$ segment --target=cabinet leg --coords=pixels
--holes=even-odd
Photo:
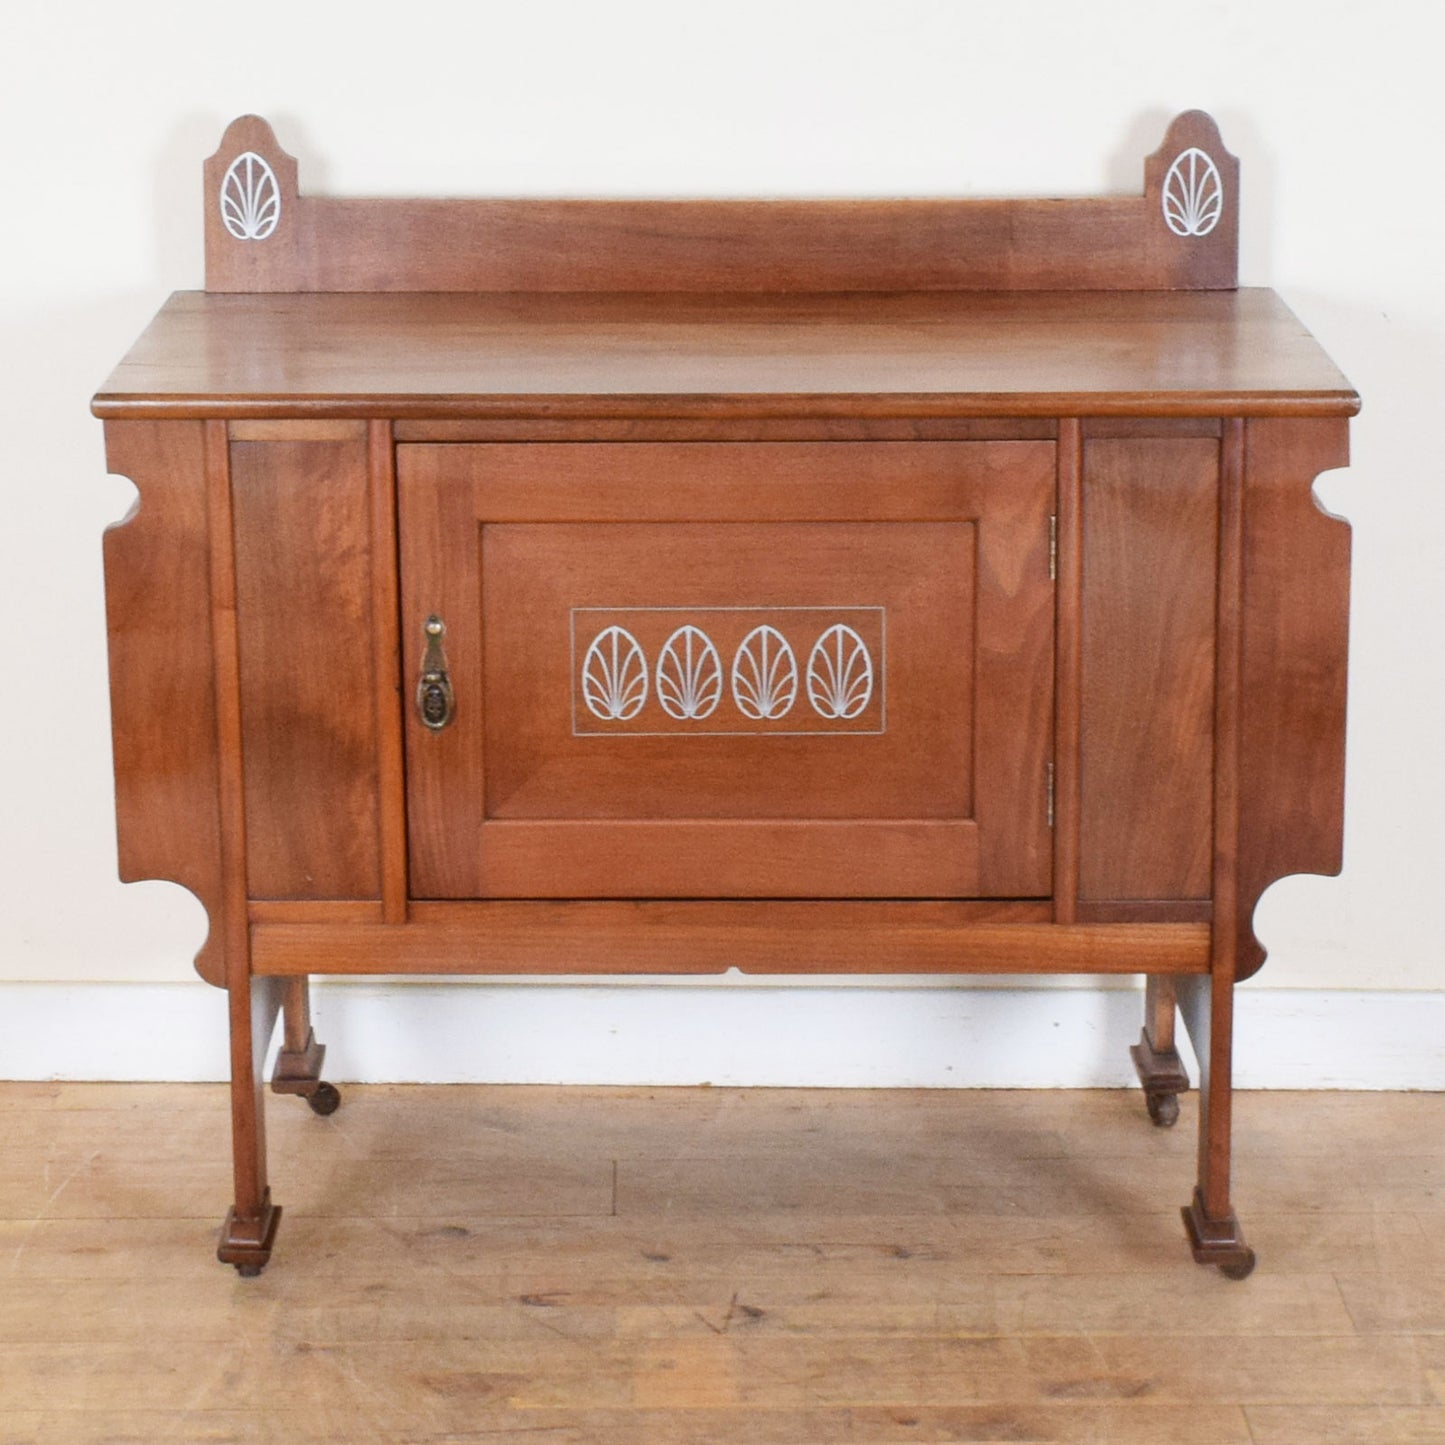
[[[1198,1175],[1194,1196],[1182,1214],[1196,1262],[1217,1265],[1229,1278],[1242,1279],[1254,1269],[1255,1255],[1246,1244],[1230,1201],[1233,1014],[1240,928],[1254,902],[1240,898],[1241,795],[1240,766],[1244,657],[1242,623],[1244,612],[1244,423],[1238,419],[1225,422],[1220,464],[1215,654],[1215,698],[1214,843],[1212,866],[1212,928],[1209,974],[1180,976],[1175,985],[1179,1007],[1196,1053],[1200,1072]]]
[[[1179,1117],[1178,1095],[1188,1091],[1190,1086],[1187,1073],[1175,1047],[1175,1020],[1177,997],[1174,978],[1162,975],[1149,975],[1146,980],[1145,1020],[1139,1041],[1130,1051],[1141,1085],[1144,1089],[1149,1116],[1157,1126],[1172,1127]]]
[[[1230,1203],[1233,981],[1211,975],[1186,977],[1179,981],[1178,1001],[1200,1064],[1200,1085],[1198,1181],[1192,1200],[1181,1213],[1196,1262],[1218,1266],[1227,1277],[1243,1280],[1255,1267],[1255,1254],[1246,1243],[1236,1215]]]
[[[276,1061],[271,1084],[274,1093],[304,1096],[314,1113],[328,1116],[340,1105],[340,1092],[320,1077],[326,1051],[324,1046],[316,1041],[310,1018],[309,997],[309,980],[303,976],[284,980],[283,990],[284,1040]]]
[[[269,1260],[282,1210],[270,1203],[269,1188],[264,1194],[261,1209],[253,1215],[241,1215],[235,1206],[228,1212],[222,1227],[217,1256],[221,1262],[234,1265],[239,1275],[245,1278],[257,1277]]]
[[[243,1276],[256,1276],[268,1261],[282,1210],[271,1202],[266,1163],[263,1074],[265,1054],[281,1008],[281,987],[278,979],[245,977],[233,982],[229,991],[231,1046],[231,1106],[235,1201],[224,1222],[217,1254],[221,1262],[234,1265]]]

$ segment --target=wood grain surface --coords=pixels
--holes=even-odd
[[[208,288],[172,298],[91,404],[143,498],[142,515],[106,540],[123,872],[193,886],[213,919],[201,972],[230,986],[233,1201],[219,1256],[254,1274],[272,1247],[261,1067],[284,993],[296,1052],[303,974],[334,972],[1148,972],[1153,1037],[1171,984],[1200,1058],[1198,1188],[1185,1217],[1197,1260],[1248,1273],[1231,1177],[1233,986],[1263,958],[1250,923],[1259,892],[1282,873],[1339,866],[1349,534],[1311,499],[1312,477],[1343,460],[1351,387],[1273,293],[1235,290],[1240,173],[1208,115],[1188,112],[1145,163],[1142,194],[1077,200],[466,201],[311,198],[265,120],[243,116],[205,166]],[[1379,1358],[1335,1347],[1350,1322],[1342,1291],[1310,1282],[1290,1305],[1332,1341],[1295,1360],[1275,1337],[1213,1344],[1207,1362],[1231,1367],[1229,1394],[1198,1386],[1203,1355],[1177,1339],[1177,1286],[1107,1309],[1083,1291],[1029,1329],[1031,1300],[999,1287],[978,1301],[868,1298],[869,1328],[836,1325],[816,1294],[755,1306],[738,1286],[722,1310],[675,1298],[564,1319],[542,1285],[518,1296],[529,1314],[487,1307],[442,1339],[430,1308],[409,1316],[431,1349],[387,1401],[438,1430],[458,1371],[472,1435],[484,1409],[665,1412],[621,1418],[621,1439],[655,1438],[667,1411],[774,1411],[723,1439],[845,1438],[816,1411],[857,1407],[865,1440],[870,1410],[1070,1405],[1069,1414],[875,1420],[885,1434],[1123,1439],[1142,1415],[1077,1417],[1079,1400],[1219,1407],[1151,1425],[1180,1440],[1259,1436],[1231,1402],[1282,1403],[1277,1382],[1294,1368],[1317,1409],[1378,1374]],[[1059,1175],[1034,1172],[1015,1127],[991,1177],[985,1149],[846,1151],[811,1174],[794,1159],[666,1153],[636,1170],[588,1140],[522,1176],[490,1178],[490,1207],[616,1217],[806,1209],[1069,1217],[1107,1196],[1116,1218],[1142,1196],[1093,1138]],[[769,768],[734,726],[684,754],[663,702],[631,735],[578,729],[576,707],[612,618],[677,611],[855,614],[827,634],[878,660],[855,714],[809,691],[824,728]],[[474,1183],[444,1130],[412,1159],[362,1136],[368,1219],[406,1211],[406,1189],[428,1181],[427,1208],[465,1211]],[[430,614],[442,617],[458,708],[452,727],[426,734],[404,703]],[[180,1368],[147,1376],[145,1331],[88,1376],[82,1409],[126,1398],[174,1409]],[[292,1350],[284,1329],[263,1348],[278,1398],[325,1403],[329,1350]],[[44,1432],[54,1401],[27,1392],[30,1330],[0,1362],[0,1396]],[[656,678],[722,679],[668,649],[703,632],[650,621]],[[241,1410],[232,1349],[185,1402]],[[1428,1406],[1439,1369],[1416,1352],[1416,1389],[1382,1404]],[[602,1441],[613,1424],[595,1415],[559,1425],[560,1438]],[[593,626],[576,674],[577,616]]]
[[[1359,400],[1316,342],[1272,292],[1247,290],[1204,293],[981,293],[792,295],[542,294],[453,295],[323,294],[240,296],[176,293],[94,399],[96,415],[366,418],[870,417],[1349,415]]]
[[[1253,912],[1265,887],[1294,872],[1339,873],[1342,856],[1351,537],[1349,524],[1321,508],[1312,487],[1320,473],[1348,463],[1347,424],[1302,426],[1279,422],[1251,422],[1245,428],[1242,650],[1240,744],[1239,890],[1237,976],[1246,979],[1262,965],[1265,951],[1253,932]]]
[[[871,897],[1043,896],[1050,890],[1046,774],[1052,707],[1052,598],[1047,566],[1054,449],[1040,442],[402,446],[399,461],[404,637],[408,677],[419,677],[425,617],[443,616],[457,719],[439,734],[407,718],[412,891],[417,898],[678,896]],[[574,675],[604,625],[623,621],[653,660],[675,626],[704,623],[727,667],[751,626],[782,627],[803,670],[822,629],[842,618],[865,630],[876,666],[874,711],[833,732],[802,695],[782,721],[750,724],[727,703],[718,712],[732,721],[672,729],[658,707],[611,737],[576,701]]]
[[[1219,443],[1205,438],[1098,438],[1085,441],[1083,468],[1083,584],[1080,898],[1098,901],[1206,899],[1211,896],[1215,605],[1219,458]]]
[[[1240,202],[1238,161],[1226,151],[1212,117],[1195,110],[1174,119],[1157,151],[1145,160],[1139,194],[1067,198],[766,199],[342,198],[301,194],[296,161],[281,148],[267,121],[254,115],[234,120],[205,166],[206,285],[211,292],[717,291],[789,292],[798,290],[1228,288],[1236,284]],[[1205,209],[1184,214],[1190,180]]]
[[[235,547],[249,893],[256,898],[375,898],[380,896],[378,726],[373,636],[396,614],[373,605],[376,573],[393,573],[390,552],[379,569],[372,562],[365,436],[352,441],[235,441],[229,444]]]
[[[329,913],[335,905],[311,905],[324,912],[279,916],[267,909],[251,932],[256,971],[284,975],[319,973],[667,974],[716,973],[734,966],[745,972],[794,974],[999,972],[1020,973],[1206,973],[1209,963],[1209,926],[1199,923],[1054,924],[1048,902],[584,900],[495,900],[480,902],[415,902],[406,929]]]
[[[210,549],[204,427],[198,423],[153,423],[134,421],[106,426],[107,466],[137,484],[140,496],[127,517],[107,530],[104,541],[113,748],[120,878],[128,882],[161,878],[187,886],[207,910],[211,926],[195,967],[210,984],[226,986],[216,698],[210,598]]]
[[[216,1204],[229,1190],[227,1163],[212,1145],[227,1124],[224,1086],[0,1084],[0,1261],[0,1437],[14,1445],[179,1441],[397,1445],[480,1439],[505,1445],[943,1445],[1011,1441],[1106,1445],[1416,1445],[1445,1440],[1445,1249],[1438,1181],[1445,1158],[1445,1097],[1419,1094],[1242,1094],[1238,1100],[1239,1189],[1263,1263],[1242,1286],[1196,1268],[1178,1247],[1177,1203],[1192,1171],[1190,1130],[1151,1129],[1135,1092],[851,1091],[348,1087],[341,1113],[319,1120],[298,1100],[277,1101],[271,1143],[288,1176],[288,1246],[259,1280],[239,1280],[210,1260]]]

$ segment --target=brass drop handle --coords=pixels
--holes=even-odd
[[[437,615],[430,615],[425,623],[426,647],[416,694],[416,706],[421,722],[430,730],[439,731],[448,726],[454,718],[455,701],[442,642],[446,630],[444,622]]]

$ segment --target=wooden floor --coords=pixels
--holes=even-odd
[[[214,1230],[229,1198],[225,1094],[216,1086],[0,1085],[0,1442],[484,1442],[488,1445],[889,1445],[975,1441],[1289,1445],[1445,1441],[1445,1096],[1244,1094],[1238,1101],[1237,1204],[1261,1265],[1238,1284],[1189,1261],[1177,1211],[1192,1186],[1193,1106],[1173,1132],[1150,1127],[1139,1096],[1125,1093],[878,1092],[350,1087],[336,1116],[319,1120],[297,1099],[270,1100],[273,1191],[287,1210],[272,1266],[250,1282],[213,1262]]]

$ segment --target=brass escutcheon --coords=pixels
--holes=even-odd
[[[437,615],[430,615],[425,623],[426,647],[416,694],[416,706],[421,722],[431,731],[440,731],[449,725],[454,717],[455,701],[442,642],[446,630],[444,622]]]

